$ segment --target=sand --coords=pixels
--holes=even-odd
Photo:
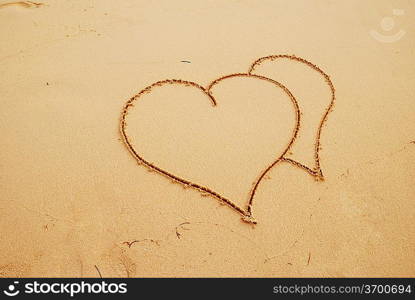
[[[413,19],[410,14],[415,6],[407,1],[263,1],[61,1],[22,2],[0,1],[0,75],[0,131],[2,139],[0,161],[0,277],[188,277],[274,277],[415,276],[415,190],[414,186],[415,116],[414,88],[415,84]],[[215,79],[231,74],[247,74],[253,62],[262,57],[282,54],[305,58],[328,74],[336,90],[335,104],[321,130],[319,162],[324,179],[288,161],[297,161],[312,171],[316,166],[315,148],[317,130],[331,100],[331,89],[321,74],[301,63],[287,59],[263,61],[252,73],[281,83],[292,93],[301,111],[298,136],[289,148],[298,120],[294,102],[281,86],[250,76],[235,76],[215,84],[211,90],[216,106],[204,91]],[[158,86],[135,101],[128,114],[127,130],[135,149],[150,163],[191,184],[186,186],[137,161],[127,147],[120,131],[120,121],[126,102],[155,81],[178,79],[195,83],[200,87],[170,84]],[[245,211],[254,185],[263,171],[279,160],[261,179],[253,196],[252,214],[258,224],[241,221],[242,213],[212,195],[211,190]],[[192,184],[208,188],[203,194]]]

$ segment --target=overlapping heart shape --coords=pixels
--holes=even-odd
[[[226,204],[240,214],[245,222],[257,224],[252,214],[253,201],[259,185],[269,171],[279,162],[287,162],[304,170],[317,179],[323,179],[319,156],[321,128],[334,104],[335,90],[329,76],[314,64],[302,58],[291,55],[275,55],[261,58],[254,62],[247,73],[236,73],[220,77],[204,87],[194,82],[174,79],[158,81],[145,88],[128,100],[122,112],[120,124],[120,131],[124,142],[130,152],[137,161],[151,170],[187,187],[198,190],[204,195],[211,196]],[[301,113],[298,101],[287,87],[275,80],[261,75],[254,74],[255,68],[265,61],[272,61],[278,59],[287,59],[301,63],[321,74],[331,89],[331,100],[320,121],[317,132],[314,152],[315,164],[312,168],[285,156],[295,142],[300,129]],[[245,209],[238,205],[235,200],[227,196],[226,187],[231,183],[218,181],[212,183],[215,187],[206,184],[202,173],[222,172],[227,168],[216,164],[215,155],[223,155],[243,170],[245,164],[250,164],[261,169],[255,174],[245,174],[243,177],[253,181]],[[209,164],[200,163],[200,155],[194,163],[202,166],[195,172],[184,165],[176,167],[174,157],[170,157],[168,162],[161,153],[145,152],[140,146],[147,143],[156,143],[160,149],[167,149],[184,162],[201,148],[211,146],[213,151],[203,151],[212,156]],[[155,118],[142,118],[141,124],[145,129],[138,145],[134,143],[127,129],[127,121],[131,114],[132,110],[136,110],[138,116],[154,114]],[[227,89],[232,90],[236,83],[239,87],[238,102],[226,102]],[[184,102],[195,97],[207,99],[208,102]],[[257,130],[266,126],[273,130],[263,129],[271,135],[260,135]],[[268,101],[278,101],[278,106],[267,105]],[[175,120],[174,124],[165,122],[166,119]],[[192,124],[191,128],[180,126],[183,124]],[[163,166],[153,160],[165,162]],[[261,99],[261,104],[251,99]],[[283,119],[287,121],[283,124],[277,121]],[[267,93],[272,96],[265,99]],[[293,115],[291,119],[287,118],[289,114]],[[250,158],[241,161],[245,156]],[[221,149],[217,149],[217,145],[221,145]],[[218,86],[225,86],[221,90]],[[170,137],[177,134],[177,138]],[[211,105],[205,108],[206,103]]]

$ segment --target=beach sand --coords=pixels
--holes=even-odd
[[[415,117],[414,4],[406,1],[225,1],[47,1],[38,2],[0,1],[0,137],[0,277],[229,277],[274,277],[415,276]],[[292,93],[301,111],[298,135],[288,150],[298,122],[295,104],[285,90],[274,83],[251,76],[237,76],[220,81],[207,93],[207,87],[216,79],[231,74],[248,74],[250,66],[261,57],[280,54],[295,55],[313,63],[329,75],[336,90],[336,102],[322,128],[319,155],[324,182],[288,161],[278,161],[260,181],[253,198],[252,213],[257,225],[242,221],[240,212],[207,193],[171,180],[141,163],[126,146],[120,128],[121,112],[129,99],[154,82],[170,79],[180,79],[200,85],[169,84],[155,87],[137,99],[129,110],[126,129],[135,149],[148,163],[192,184],[208,188],[245,210],[254,185],[263,171],[282,155],[311,168],[315,167],[316,134],[323,116],[331,102],[331,91],[323,75],[301,62],[285,59],[263,61],[252,73],[281,83]]]

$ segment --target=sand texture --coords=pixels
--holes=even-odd
[[[0,1],[0,135],[0,277],[276,277],[415,276],[415,39],[413,35],[415,3],[407,1],[164,1]]]

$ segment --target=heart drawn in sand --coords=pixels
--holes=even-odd
[[[296,98],[283,84],[270,78],[254,74],[251,67],[250,72],[232,74],[218,78],[205,87],[194,82],[182,80],[164,80],[153,83],[128,100],[122,112],[120,129],[123,140],[129,151],[140,164],[182,185],[200,191],[203,196],[211,196],[228,205],[242,216],[242,221],[257,224],[252,214],[254,196],[261,181],[270,169],[281,161],[286,161],[306,170],[312,175],[322,177],[318,159],[318,148],[316,148],[317,168],[311,169],[298,162],[283,158],[297,137],[300,126],[300,109]],[[321,126],[326,118],[326,114],[321,121]],[[286,56],[296,60],[295,56]]]

